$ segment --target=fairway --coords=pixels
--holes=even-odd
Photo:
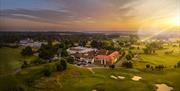
[[[52,88],[53,91],[59,90],[68,91],[79,91],[80,89],[83,91],[91,91],[94,89],[98,90],[99,91],[155,91],[156,87],[155,86],[156,83],[163,83],[167,84],[171,86],[177,91],[179,91],[180,89],[178,85],[180,82],[179,80],[177,80],[179,77],[180,73],[178,73],[179,69],[163,72],[145,72],[134,69],[116,68],[117,69],[101,68],[95,68],[93,69],[95,73],[96,74],[92,74],[88,69],[84,68],[78,68],[74,66],[70,65],[69,66],[68,70],[62,73],[54,73],[51,77],[47,78],[43,78],[40,80],[38,80],[36,86],[39,88]],[[142,77],[142,80],[138,81],[134,81],[130,79],[135,75],[137,75]],[[122,80],[120,79],[113,79],[109,77],[112,75],[118,76],[122,76],[126,77],[126,78]],[[40,91],[43,89],[38,89],[36,90]]]
[[[175,65],[176,65],[179,60],[180,62],[180,47],[164,46],[164,49],[156,50],[155,54],[144,54],[142,49],[140,50],[135,49],[131,50],[135,53],[137,52],[138,54],[139,52],[141,53],[137,55],[139,56],[136,60],[132,61],[134,62],[134,66],[135,68],[144,69],[147,63],[148,64],[149,64],[153,66],[159,65],[163,65],[168,68],[173,68],[174,66]],[[173,53],[171,54],[165,54],[165,52],[173,50]]]

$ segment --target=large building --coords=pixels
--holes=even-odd
[[[28,38],[27,39],[21,40],[20,39],[19,44],[22,46],[26,46],[24,47],[29,46],[35,48],[40,48],[42,44],[47,44],[47,42],[33,41],[32,39]]]
[[[82,53],[86,53],[98,50],[94,48],[88,48],[79,46],[77,47],[72,47],[67,49],[67,52],[70,54]]]
[[[120,55],[118,51],[114,51],[108,50],[103,49],[99,50],[92,48],[80,47],[80,46],[78,47],[72,47],[68,49],[67,50],[68,54],[75,59],[75,63],[78,64],[82,65],[87,64],[95,64],[100,65],[98,64],[105,65],[110,65],[115,64],[118,59]]]
[[[107,65],[111,65],[115,63],[118,59],[120,55],[118,51],[115,51],[113,52],[109,55],[99,55],[95,56],[95,58],[94,63],[97,64]]]

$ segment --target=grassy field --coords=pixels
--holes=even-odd
[[[45,78],[44,77],[36,82],[37,83],[36,86],[38,91],[50,91],[48,90],[57,91],[80,91],[78,90],[85,91],[91,91],[94,89],[96,89],[98,91],[155,91],[156,87],[155,86],[156,83],[165,83],[171,86],[176,90],[174,91],[179,91],[180,89],[178,85],[179,83],[180,85],[180,80],[178,79],[180,75],[180,69],[168,70],[170,71],[162,72],[146,72],[140,71],[136,69],[132,69],[118,68],[114,69],[104,68],[95,68],[92,70],[96,73],[94,74],[92,74],[88,69],[84,68],[78,68],[74,66],[70,65],[69,64],[68,68],[69,69],[62,73],[55,72],[51,77]],[[118,76],[122,76],[127,77],[123,80],[117,80],[110,78],[111,75]],[[137,75],[142,77],[142,80],[138,81],[134,81],[130,79],[135,75]]]
[[[134,62],[134,66],[135,68],[139,68],[141,69],[145,68],[145,65],[148,64],[153,65],[151,66],[159,65],[163,65],[169,68],[173,68],[174,66],[175,65],[176,65],[179,60],[180,62],[180,47],[166,46],[164,46],[164,49],[156,50],[156,53],[154,54],[144,54],[142,48],[141,50],[137,50],[137,49],[131,51],[137,52],[136,51],[140,52],[138,59],[137,58]],[[173,53],[168,55],[166,54],[165,53],[165,52],[170,51],[172,50],[174,51]]]
[[[0,91],[7,91],[7,88],[11,87],[16,86],[24,88],[28,91],[93,91],[91,90],[95,89],[98,91],[155,91],[156,87],[155,86],[156,83],[165,83],[174,88],[174,91],[180,91],[180,86],[179,88],[180,81],[179,76],[180,78],[180,69],[178,68],[174,69],[170,69],[162,71],[154,71],[144,70],[146,64],[156,65],[163,64],[168,67],[175,65],[180,59],[179,47],[166,46],[168,47],[166,49],[158,50],[157,49],[156,54],[149,55],[141,54],[139,55],[139,59],[134,61],[134,69],[120,68],[111,69],[109,68],[93,68],[94,74],[88,69],[86,68],[80,68],[72,65],[68,65],[68,69],[66,71],[62,72],[53,72],[53,74],[49,77],[44,77],[42,73],[42,70],[45,64],[39,65],[35,65],[24,69],[18,74],[14,76],[0,77]],[[21,48],[11,49],[13,48],[0,48],[0,61],[1,73],[12,72],[22,64],[22,60],[27,60],[29,61],[34,59],[36,57],[22,57],[20,54]],[[126,77],[125,79],[121,80],[120,79],[116,80],[109,77],[112,75],[117,76],[122,76]],[[142,80],[138,81],[134,81],[130,79],[136,75],[142,77]],[[165,55],[164,52],[168,50],[173,50],[171,49],[175,50],[172,55]],[[51,64],[49,65],[56,63],[54,62],[48,64]],[[141,52],[142,50],[138,51]]]
[[[23,61],[24,60],[28,61],[32,60],[36,58],[35,56],[27,57],[25,57],[21,56],[20,51],[21,53],[21,48],[0,48],[0,75],[2,74],[4,74],[2,75],[7,74],[14,71],[16,69],[20,67]]]

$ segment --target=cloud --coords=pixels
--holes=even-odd
[[[122,26],[125,27],[138,26],[138,24],[142,24],[145,22],[155,21],[159,22],[163,19],[165,18],[174,16],[177,12],[179,5],[177,4],[178,0],[42,0],[36,1],[38,0],[33,0],[29,1],[29,0],[21,2],[17,0],[13,0],[15,4],[14,5],[10,4],[6,3],[7,6],[0,10],[0,19],[4,18],[3,21],[12,21],[9,19],[16,19],[17,22],[26,21],[26,22],[49,23],[47,24],[61,25],[66,26],[71,28],[76,27],[83,27],[87,26],[91,27],[98,26],[104,27],[111,26],[118,27],[118,28]],[[11,0],[7,0],[9,3],[12,2]],[[22,5],[21,7],[17,5]],[[21,21],[18,21],[18,19],[21,20]],[[11,7],[7,7],[10,6],[11,5]],[[25,4],[26,6],[23,5]]]
[[[54,3],[55,10],[49,9],[51,10],[44,8],[46,9],[31,9],[33,8],[27,9],[20,8],[10,9],[4,9],[0,11],[0,17],[2,18],[6,17],[7,18],[22,19],[31,21],[36,22],[42,22],[55,23],[68,24],[79,21],[79,22],[83,22],[87,21],[87,23],[92,23],[96,21],[99,22],[106,22],[110,20],[122,20],[128,17],[128,16],[124,14],[130,10],[129,8],[119,8],[121,7],[133,0],[45,0],[49,2]],[[89,19],[87,18],[91,17],[91,19]],[[118,18],[118,19],[116,18],[117,16]]]
[[[58,23],[63,21],[67,21],[72,19],[68,16],[72,16],[71,15],[68,11],[62,10],[64,11],[60,10],[59,11],[51,10],[35,10],[19,9],[10,9],[6,10],[2,10],[0,14],[1,19],[2,18],[5,17],[19,19],[23,19],[32,21],[43,22]]]

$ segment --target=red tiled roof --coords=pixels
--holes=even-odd
[[[112,53],[108,56],[114,57],[113,58],[118,56],[120,54],[118,53],[120,52],[116,51]]]
[[[109,55],[98,55],[94,58],[97,60],[105,60],[112,61],[113,58],[118,57],[119,53],[118,51],[115,51]]]
[[[111,61],[112,59],[112,57],[110,56],[102,55],[98,55],[94,58],[97,60],[106,60]]]

